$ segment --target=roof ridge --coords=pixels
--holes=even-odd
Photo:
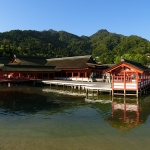
[[[125,62],[131,62],[141,64],[144,66],[142,63],[132,60],[130,60],[122,58],[121,61],[122,63],[122,61]]]
[[[76,56],[68,57],[56,58],[51,58],[45,60],[62,60],[66,59],[79,58],[91,57],[91,55],[86,55],[82,56]]]

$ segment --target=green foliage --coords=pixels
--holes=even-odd
[[[140,62],[145,65],[150,65],[150,58],[148,57],[150,54],[150,42],[140,37],[136,36],[129,36],[129,37],[114,33],[111,33],[104,29],[97,32],[90,37],[84,36],[79,36],[63,31],[58,32],[53,30],[44,31],[24,30],[25,31],[19,30],[14,30],[7,32],[0,33],[0,56],[9,56],[15,54],[34,56],[39,56],[52,58],[53,57],[64,57],[71,56],[88,55],[92,55],[98,63],[102,64],[105,63],[119,63],[122,57],[127,59],[134,60]]]
[[[149,65],[150,63],[150,58],[147,57],[147,54],[150,53],[150,42],[145,39],[142,38],[137,36],[132,36],[126,37],[122,35],[111,33],[110,32],[107,36],[103,36],[102,31],[101,33],[95,36],[101,36],[102,33],[103,38],[97,37],[93,39],[102,39],[98,41],[94,41],[92,44],[92,54],[94,58],[98,57],[97,61],[100,63],[114,63],[116,64],[120,62],[121,58],[122,57],[127,59],[136,61],[140,62],[145,65]],[[103,32],[106,33],[106,31]]]
[[[80,55],[90,55],[92,54],[91,49],[91,45],[88,39],[88,37],[84,36],[80,37],[64,31],[60,31],[58,32],[53,30],[43,31],[39,31],[27,30],[23,31],[19,30],[13,30],[8,32],[0,33],[0,55],[3,56],[8,56],[13,54],[17,54],[35,56],[54,57],[62,57]]]

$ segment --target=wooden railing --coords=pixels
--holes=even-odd
[[[136,79],[133,79],[131,76],[127,77],[127,75],[125,81],[124,80],[124,76],[113,76],[112,79],[113,82],[116,83],[125,83],[123,82],[130,83],[135,83],[136,81]],[[148,80],[150,79],[138,79],[138,82],[143,82]]]

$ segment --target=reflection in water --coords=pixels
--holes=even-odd
[[[67,96],[67,97],[64,95],[60,95],[53,93],[45,93],[39,88],[24,87],[18,88],[13,88],[5,88],[0,90],[0,108],[2,113],[2,109],[5,113],[18,113],[18,116],[21,112],[24,113],[29,113],[34,114],[40,111],[47,111],[47,113],[62,112],[66,109],[69,109],[73,107],[84,105],[84,103],[83,98],[79,97],[78,98],[74,97]]]
[[[30,149],[35,150],[60,150],[67,149],[75,150],[79,149],[84,150],[116,149],[114,150],[126,149],[130,150],[131,149],[149,149],[150,129],[149,131],[150,125],[149,117],[150,111],[150,104],[149,97],[138,101],[120,100],[109,100],[108,96],[103,95],[102,100],[95,101],[89,103],[85,102],[83,96],[72,96],[50,92],[40,87],[25,87],[0,87],[0,149],[11,150],[9,149],[22,150],[26,150]],[[119,132],[121,131],[130,131],[128,132]],[[143,127],[139,124],[145,125]]]
[[[93,104],[94,108],[97,108],[97,111],[103,116],[104,120],[107,120],[110,124],[111,126],[120,130],[121,131],[125,132],[129,131],[134,128],[140,126],[138,125],[144,124],[147,120],[150,114],[150,98],[148,95],[147,97],[140,99],[118,98],[111,98],[109,101],[107,97],[105,101],[105,99],[104,96],[102,100],[94,100],[86,99],[86,102],[91,103]],[[110,114],[110,109],[111,109],[111,113]],[[110,106],[109,103],[111,104]],[[111,106],[111,108],[109,107]]]
[[[150,103],[147,103],[148,98],[140,100],[131,100],[133,99],[128,100],[124,99],[125,100],[116,101],[112,101],[112,112],[111,116],[109,116],[106,120],[114,127],[122,131],[129,131],[134,128],[144,123],[147,119],[150,113],[150,108],[146,109],[149,104],[150,107]]]

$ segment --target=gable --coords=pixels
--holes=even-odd
[[[120,71],[120,72],[124,70],[128,71],[129,72],[134,72],[143,73],[145,70],[142,69],[134,66],[130,64],[124,63],[126,62],[122,62],[118,64],[104,71],[106,72],[103,73],[107,74],[105,73],[116,72]]]

